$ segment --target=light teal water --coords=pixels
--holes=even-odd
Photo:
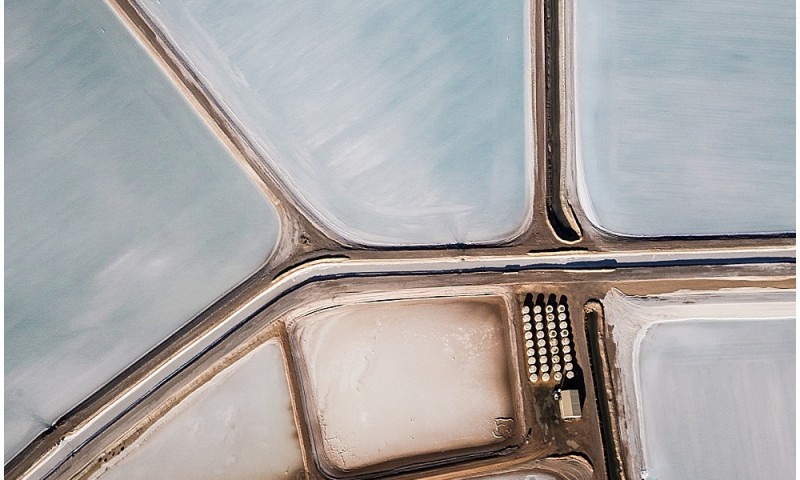
[[[581,159],[588,198],[582,199],[593,212],[598,226],[619,234],[640,236],[782,232],[795,231],[795,9],[793,0],[769,0],[764,2],[672,0],[649,2],[626,0],[576,1],[577,96]]]
[[[531,208],[531,168],[529,104],[525,93],[531,77],[526,67],[526,9],[524,0],[467,2],[456,1],[376,2],[334,1],[295,2],[290,0],[161,2],[146,0],[143,5],[173,39],[270,160],[269,161],[328,225],[351,241],[370,244],[407,245],[488,242],[502,240],[524,225]]]
[[[277,212],[101,0],[13,0],[5,3],[5,370],[5,460],[9,458],[49,424],[259,266],[266,259],[278,238]]]

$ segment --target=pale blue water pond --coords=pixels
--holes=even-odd
[[[644,430],[642,442],[650,478],[662,480],[696,478],[792,478],[795,471],[795,319],[722,320],[670,322],[652,325],[641,342],[638,374],[641,385],[641,414]]]
[[[409,245],[500,242],[514,235],[527,225],[531,212],[532,159],[530,117],[530,85],[527,6],[525,0],[468,2],[455,1],[381,2],[327,1],[295,2],[290,0],[161,2],[145,0],[145,9],[164,29],[260,149],[265,158],[324,225],[352,243],[380,245]]]
[[[15,0],[6,2],[5,84],[6,90],[5,133],[5,457],[6,461],[52,422],[262,264],[277,242],[279,226],[275,209],[105,4],[95,0]]]
[[[653,2],[622,0],[594,0],[576,2],[576,86],[579,159],[582,205],[593,222],[602,229],[622,235],[643,236],[788,232],[795,230],[795,5],[792,0],[769,0],[765,2],[672,0]]]

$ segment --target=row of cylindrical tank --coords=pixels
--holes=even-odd
[[[526,352],[529,380],[534,383],[555,381],[560,382],[565,377],[570,380],[575,377],[573,358],[571,326],[565,297],[557,304],[553,294],[547,303],[544,302],[544,295],[539,295],[536,301],[529,294],[521,309],[523,324],[523,339]]]

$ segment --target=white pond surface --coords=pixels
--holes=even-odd
[[[283,179],[326,226],[351,242],[378,245],[410,245],[496,242],[508,238],[526,226],[532,209],[532,167],[527,4],[526,0],[382,2],[330,1],[295,2],[291,0],[166,2],[145,0],[142,5],[186,56]]]
[[[159,420],[136,442],[127,448],[100,476],[104,480],[136,478],[161,479],[261,479],[265,480],[280,479],[295,480],[303,468],[298,437],[287,382],[282,351],[277,342],[271,342],[257,348],[194,392]]]
[[[604,300],[607,320],[612,326],[622,375],[625,410],[637,416],[627,422],[631,447],[639,450],[642,465],[634,464],[635,471],[645,466],[652,480],[699,478],[792,478],[795,470],[795,338],[794,291],[751,290],[686,293],[639,299],[628,298],[613,292]]]
[[[91,0],[14,0],[6,2],[5,85],[5,436],[4,459],[8,459],[56,419],[266,261],[279,235],[277,212],[103,2]]]
[[[699,321],[655,325],[649,329],[641,344],[639,381],[641,385],[647,467],[656,479],[716,478],[790,478],[794,475],[795,422],[795,319],[777,320]]]
[[[339,471],[349,471],[405,457],[490,445],[504,441],[496,419],[515,417],[509,381],[508,342],[504,332],[509,328],[504,306],[466,299],[424,299],[344,306],[323,311],[298,320],[292,334],[300,354],[303,378],[311,421],[319,426],[319,450],[324,462]]]
[[[737,0],[642,2],[619,0],[582,0],[575,2],[576,91],[578,136],[578,177],[580,201],[590,220],[601,228],[621,235],[644,236],[781,232],[795,231],[795,2],[791,0],[768,0],[760,2]]]

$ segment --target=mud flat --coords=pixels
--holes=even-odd
[[[207,479],[230,478],[294,479],[303,469],[298,436],[294,421],[281,348],[276,341],[270,341],[239,360],[202,386],[155,423],[147,432],[95,476],[104,480],[131,478],[184,478]]]
[[[631,472],[645,470],[649,478],[790,478],[795,468],[795,291],[738,289],[718,292],[685,292],[655,297],[632,298],[613,292],[603,300],[607,321],[613,328],[613,338],[617,351],[616,363],[621,376],[627,440],[632,450]]]
[[[519,428],[520,418],[513,388],[515,375],[509,353],[508,315],[504,301],[498,297],[474,298],[414,299],[345,305],[313,313],[293,321],[290,329],[300,362],[300,373],[317,455],[324,469],[339,474],[358,473],[399,467],[481,451],[492,451],[510,440]]]
[[[323,228],[351,243],[374,245],[415,245],[500,242],[518,234],[528,226],[532,212],[533,175],[528,2],[523,0],[469,3],[446,1],[403,3],[320,2],[304,3],[276,1],[224,4],[215,1],[163,2],[141,1],[144,10],[207,83],[214,96],[258,150],[269,167],[278,174],[288,191]]]
[[[795,232],[795,4],[792,0],[687,2],[625,2],[617,0],[581,1],[574,2],[575,106],[577,130],[577,192],[582,210],[599,229],[626,236],[652,236]]]
[[[5,160],[5,439],[4,456],[6,460],[76,404],[267,261],[278,237],[279,227],[275,209],[103,1],[6,1],[5,83],[6,87]]]

